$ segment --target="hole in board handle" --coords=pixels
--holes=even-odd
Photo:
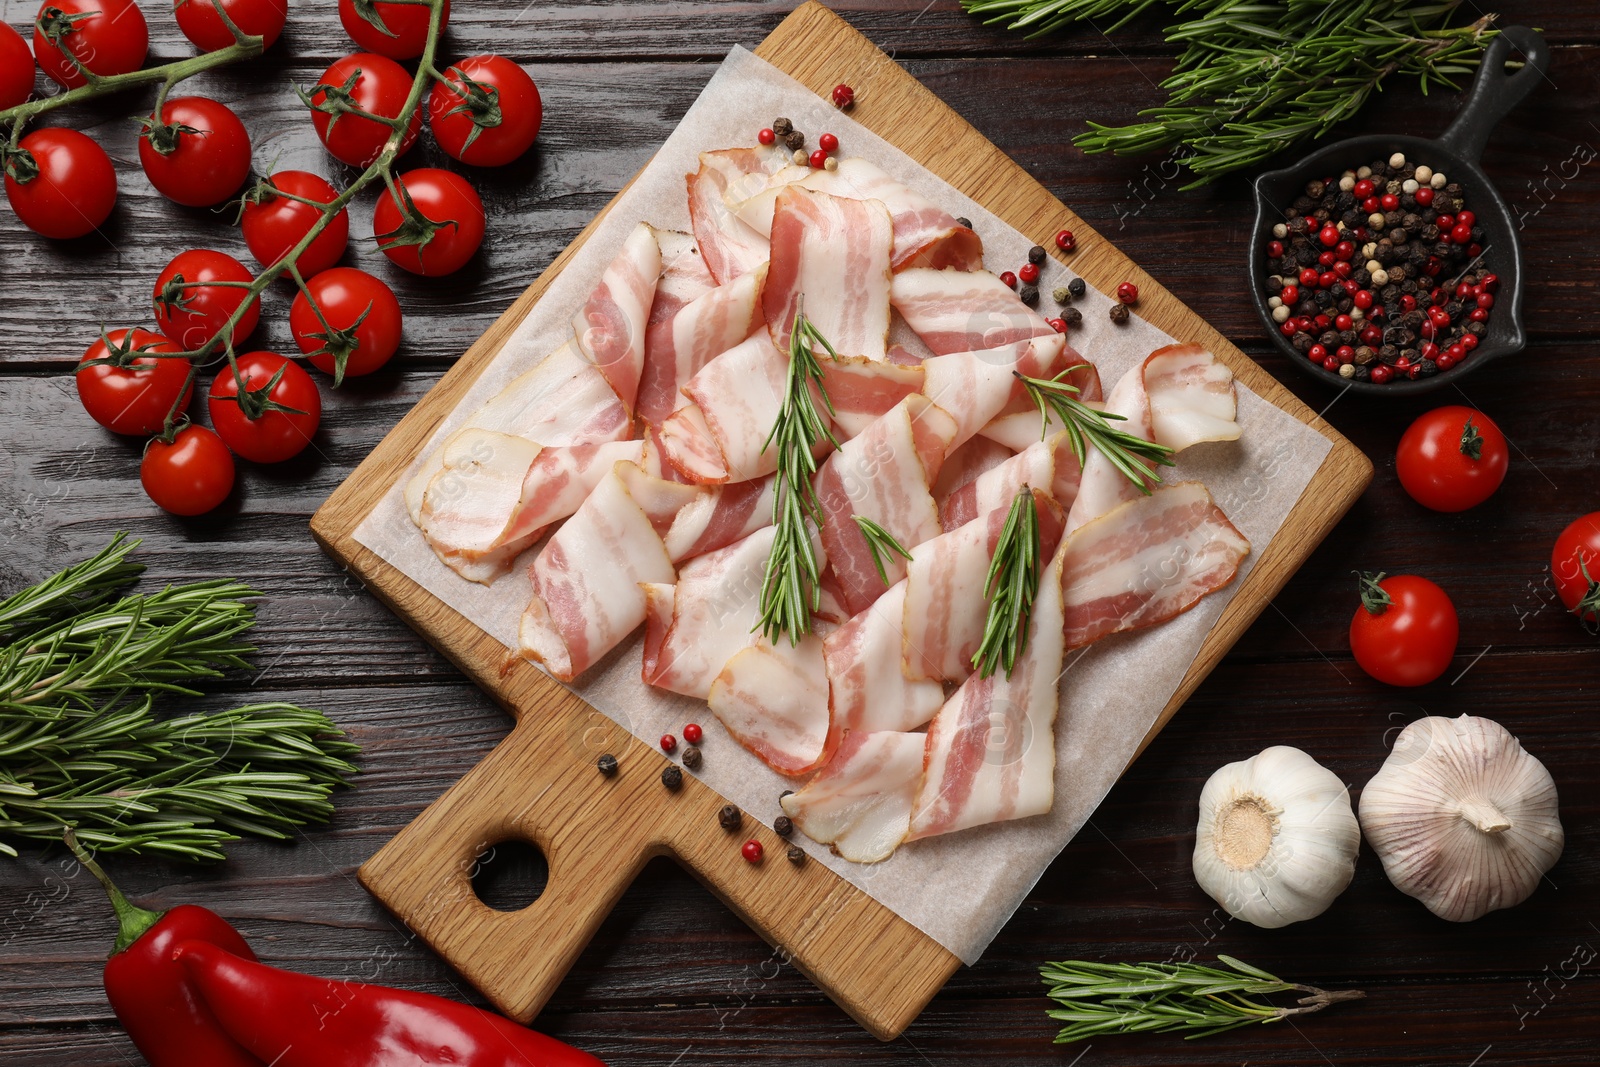
[[[536,846],[521,840],[512,839],[491,845],[478,855],[471,869],[471,881],[474,893],[483,904],[496,911],[511,912],[518,911],[538,900],[547,886],[549,871],[545,856]]]

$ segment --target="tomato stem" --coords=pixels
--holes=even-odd
[[[1374,616],[1383,615],[1392,604],[1392,597],[1380,584],[1386,577],[1385,572],[1354,572],[1358,578],[1358,588],[1363,607]]]
[[[1586,559],[1580,557],[1579,562],[1580,572],[1583,578],[1588,584],[1588,588],[1573,607],[1573,611],[1587,632],[1593,635],[1600,635],[1600,581],[1595,580],[1588,571]]]
[[[1480,460],[1482,455],[1483,437],[1469,415],[1465,423],[1459,442],[1459,451],[1468,458],[1474,460]]]

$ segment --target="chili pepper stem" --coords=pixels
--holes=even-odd
[[[119,928],[112,955],[125,951],[159,921],[165,913],[152,911],[132,904],[87,851],[82,848],[72,828],[68,827],[63,830],[63,840],[81,865],[91,873],[105,890],[119,923]]]

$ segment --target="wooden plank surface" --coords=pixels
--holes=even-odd
[[[1405,424],[1429,403],[1335,404],[1326,417],[1379,463],[1374,485],[1110,796],[977,966],[960,972],[900,1041],[879,1046],[670,860],[650,863],[561,986],[539,1025],[623,1065],[719,1063],[1070,1064],[1083,1048],[1054,1049],[1033,969],[1042,958],[1162,959],[1177,951],[1229,952],[1298,978],[1367,988],[1370,999],[1300,1024],[1193,1043],[1158,1037],[1095,1041],[1082,1064],[1590,1064],[1600,996],[1592,967],[1564,987],[1549,974],[1594,932],[1600,781],[1592,694],[1600,653],[1553,605],[1544,584],[1551,538],[1573,515],[1600,505],[1593,488],[1600,410],[1594,165],[1564,183],[1553,176],[1579,143],[1600,143],[1587,124],[1600,102],[1595,23],[1580,6],[1539,2],[1500,6],[1510,20],[1545,27],[1556,45],[1552,81],[1492,140],[1486,165],[1513,206],[1528,208],[1531,350],[1514,372],[1466,383],[1516,443],[1511,478],[1490,506],[1457,517],[1424,513],[1394,483],[1391,452]],[[509,727],[503,712],[319,552],[302,531],[309,514],[644,159],[689,104],[706,74],[693,64],[768,33],[788,5],[662,4],[650,8],[540,4],[541,34],[507,32],[490,8],[459,15],[450,37],[459,55],[498,48],[531,65],[551,106],[542,148],[505,173],[473,171],[495,218],[485,259],[461,284],[414,280],[354,246],[350,258],[394,284],[407,309],[407,343],[393,371],[330,394],[317,452],[280,469],[249,468],[223,516],[178,524],[155,512],[136,490],[137,447],[99,432],[57,376],[103,320],[127,321],[164,261],[183,246],[243,247],[226,223],[159,203],[123,150],[119,247],[47,247],[0,213],[0,591],[7,591],[126,527],[144,538],[154,581],[248,575],[262,592],[257,670],[232,677],[208,706],[281,698],[324,706],[363,743],[367,772],[329,827],[312,829],[290,848],[246,842],[218,869],[123,859],[113,869],[132,892],[167,906],[195,899],[237,922],[268,961],[322,975],[363,977],[472,999],[471,989],[355,884],[354,868],[492,749]],[[1187,869],[1196,795],[1212,769],[1271,744],[1301,744],[1358,790],[1380,763],[1395,726],[1422,712],[1489,714],[1510,726],[1556,775],[1569,837],[1566,856],[1529,904],[1462,927],[1441,923],[1395,892],[1365,851],[1353,886],[1323,919],[1270,933],[1219,921]],[[1087,28],[1035,42],[981,29],[942,0],[917,19],[922,3],[849,5],[844,13],[994,142],[1317,409],[1333,398],[1270,351],[1248,305],[1237,243],[1250,218],[1243,178],[1180,194],[1155,160],[1084,157],[1067,143],[1085,117],[1119,120],[1161,99],[1151,84],[1171,64],[1154,31],[1115,38],[1126,59]],[[111,927],[95,890],[39,906],[58,853],[29,849],[0,867],[0,1060],[44,1067],[137,1064],[98,987]],[[1373,684],[1350,661],[1344,630],[1354,606],[1349,570],[1376,566],[1427,573],[1453,593],[1464,624],[1456,681],[1405,693]],[[210,82],[257,134],[259,164],[275,156],[336,175],[286,88],[312,79],[346,47],[330,5],[296,5],[288,42],[249,74]],[[1347,131],[1438,131],[1460,97],[1395,84]],[[135,101],[67,117],[112,142]],[[286,296],[268,304],[262,335],[268,347],[286,343]],[[150,11],[158,53],[182,50],[167,18]],[[0,17],[24,25],[35,5],[5,0]],[[424,138],[417,164],[443,160]]]

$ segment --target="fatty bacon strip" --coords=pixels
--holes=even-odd
[[[890,260],[893,244],[892,220],[881,202],[854,200],[816,192],[794,183],[780,190],[775,201],[770,242],[771,260],[761,302],[774,346],[786,351],[795,316],[803,300],[805,316],[842,356],[855,356],[877,361],[886,360],[890,312]]]
[[[755,175],[765,185],[765,176],[783,167],[785,161],[781,154],[761,151],[755,148],[732,148],[702,153],[699,158],[699,170],[687,176],[688,206],[694,235],[705,263],[716,282],[724,285],[753,270],[769,258],[767,237],[739,219],[728,205],[725,195],[730,186],[741,186]]]
[[[633,411],[643,367],[646,329],[662,268],[662,256],[653,228],[641,222],[625,240],[622,251],[608,266],[583,307],[574,315],[573,326],[581,352],[600,370],[631,416]]]

